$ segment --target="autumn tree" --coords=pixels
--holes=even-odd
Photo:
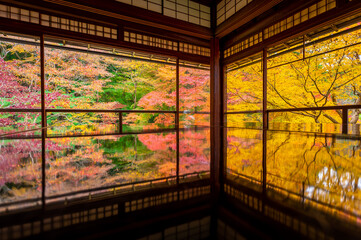
[[[360,30],[356,30],[321,42],[307,45],[305,49],[305,59],[303,59],[302,48],[291,50],[286,49],[284,53],[277,52],[269,56],[267,74],[267,109],[298,108],[332,106],[361,103],[360,94],[361,73],[360,50],[359,38]],[[231,71],[227,74],[227,107],[229,111],[261,110],[262,94],[262,68],[261,61],[256,60],[237,70]],[[300,111],[289,113],[270,113],[270,122],[332,123],[337,124],[341,123],[341,111],[329,111]],[[359,110],[352,110],[349,122],[354,125],[359,119]],[[261,118],[253,118],[258,120]]]

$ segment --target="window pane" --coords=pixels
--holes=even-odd
[[[135,109],[158,110],[175,110],[176,90],[176,75],[175,66],[151,62],[125,59],[117,56],[112,57],[93,53],[89,53],[72,50],[68,50],[46,47],[46,76],[47,108],[54,108],[79,109]]]
[[[322,54],[276,67],[272,67],[268,69],[268,108],[273,109],[305,107],[316,107],[342,105],[356,104],[360,104],[361,100],[361,64],[359,60],[360,50],[361,44],[353,45],[348,45],[354,42],[350,40],[358,37],[358,31],[339,36],[331,40],[308,46],[306,50],[310,54],[322,52],[326,50],[340,49],[330,52],[326,52]],[[269,60],[269,62],[278,61],[289,58],[289,54],[283,54]]]
[[[25,139],[9,140],[1,139],[0,142],[1,153],[0,158],[0,187],[1,191],[0,198],[0,203],[10,203],[16,201],[32,199],[37,199],[41,197],[42,184],[41,163],[41,140],[37,139],[30,139],[32,140]]]
[[[205,70],[192,68],[180,67],[179,72],[180,72],[179,81],[179,97],[180,111],[199,112],[210,112],[210,70]]]
[[[180,175],[191,173],[201,172],[210,170],[210,129],[208,128],[195,130],[197,129],[184,130],[180,131],[179,149],[180,153],[179,152],[180,158],[179,168]]]
[[[110,133],[114,133],[119,132],[119,113],[87,113],[85,112],[81,113],[56,112],[52,113],[47,113],[47,124],[48,128],[47,132],[48,136],[57,136],[72,135],[93,134]]]
[[[269,112],[269,129],[276,130],[298,131],[309,132],[335,133],[342,133],[342,112],[339,110],[324,110],[320,111],[305,111],[283,112]]]
[[[33,43],[31,44],[16,43],[10,39],[19,40],[25,40],[24,38],[9,36],[9,41],[0,41],[0,108],[16,108],[23,109],[40,108],[41,104],[40,91],[40,48],[38,44],[35,44],[35,39],[25,39],[29,41]]]
[[[180,114],[180,127],[199,126],[210,126],[210,114],[193,114],[189,113],[191,114]]]
[[[40,113],[13,112],[10,113],[0,112],[0,134],[6,134],[11,132],[27,130],[41,128],[41,117]]]
[[[262,92],[263,86],[262,81],[263,77],[262,68],[262,62],[258,59],[246,64],[238,69],[229,71],[226,76],[227,82],[227,112],[235,111],[262,110],[262,98],[263,94]]]
[[[126,113],[128,114],[123,114],[123,132],[128,132],[144,130],[157,129],[165,129],[174,128],[175,126],[175,114],[171,113]]]
[[[226,126],[229,127],[249,128],[254,128],[258,129],[262,128],[262,113],[245,113],[243,114],[226,114]]]
[[[176,175],[176,140],[175,133],[163,133],[159,134],[151,134],[129,135],[120,136],[118,135],[93,137],[77,137],[65,138],[59,138],[49,139],[47,143],[47,165],[49,166],[46,170],[46,195],[47,197],[69,192],[121,184],[133,183]]]
[[[360,35],[361,33],[361,28],[341,35],[339,33],[346,30],[347,31],[355,27],[357,28],[360,26],[360,22],[359,22],[341,29],[336,32],[332,32],[329,34],[323,35],[317,38],[306,41],[306,56],[311,56],[322,53],[330,51],[344,47],[361,43]],[[334,35],[339,35],[337,36],[331,37]],[[316,40],[319,42],[314,43]],[[322,42],[321,39],[325,39]]]
[[[252,181],[256,183],[260,183],[262,178],[262,130],[244,129],[240,129],[227,129],[227,171],[229,175]]]

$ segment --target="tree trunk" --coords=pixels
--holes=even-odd
[[[135,80],[134,85],[135,88],[134,93],[134,110],[137,106],[137,83]]]
[[[137,104],[137,94],[136,96],[137,92],[137,83],[133,76],[133,74],[131,74],[131,79],[133,83],[134,87],[134,102],[133,109],[135,109]]]

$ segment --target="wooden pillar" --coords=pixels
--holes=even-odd
[[[45,205],[46,173],[45,167],[46,165],[45,159],[46,155],[46,145],[45,147],[46,141],[45,141],[47,131],[46,127],[47,125],[45,103],[45,50],[44,39],[44,35],[41,35],[40,40],[40,61],[41,93],[41,108],[42,140],[42,199],[42,206],[44,210]]]
[[[175,117],[176,137],[176,168],[177,184],[179,184],[179,180],[180,152],[180,141],[179,122],[179,109],[180,103],[179,105],[180,100],[179,98],[180,86],[179,88],[180,80],[179,62],[179,58],[177,58],[176,63],[176,112]]]
[[[213,196],[217,198],[223,191],[224,162],[223,159],[223,93],[222,68],[220,62],[220,56],[219,39],[214,37],[211,41],[211,60],[210,64],[211,68],[210,86],[211,94],[211,191]]]
[[[262,144],[263,148],[262,149],[262,172],[263,170],[262,179],[262,185],[263,193],[267,192],[266,191],[267,183],[266,185],[267,177],[267,163],[266,165],[267,159],[267,138],[268,122],[267,101],[267,50],[265,47],[263,50],[262,60],[263,76],[263,104],[262,111],[263,119]]]

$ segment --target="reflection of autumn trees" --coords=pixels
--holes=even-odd
[[[268,150],[267,155],[267,179],[269,183],[284,187],[295,193],[301,193],[304,191],[305,196],[323,202],[360,214],[361,183],[360,179],[361,175],[361,161],[360,140],[356,139],[340,139],[310,134],[299,134],[272,132],[268,136],[267,146]],[[304,183],[305,189],[302,188]]]
[[[179,150],[180,160],[179,167],[180,167],[179,171],[181,175],[184,174],[196,172],[209,171],[210,167],[210,129],[197,130],[199,131],[193,130],[188,130],[180,131],[180,143]]]
[[[357,214],[361,214],[360,210],[361,190],[361,152],[359,139],[345,139],[312,134],[268,131],[267,136],[267,183],[274,186],[282,188],[294,193],[353,212]],[[227,168],[241,174],[255,178],[260,179],[259,171],[262,171],[262,150],[261,131],[248,129],[237,129],[228,131]]]
[[[79,190],[112,185],[153,179],[167,176],[175,173],[175,170],[164,171],[158,171],[165,165],[173,164],[173,169],[175,169],[175,155],[174,150],[166,148],[155,150],[150,150],[140,140],[147,135],[149,138],[160,139],[172,144],[172,139],[165,135],[149,134],[139,135],[126,135],[122,137],[114,136],[70,138],[51,139],[61,146],[62,150],[57,152],[49,151],[47,174],[47,193],[51,195]]]
[[[9,202],[17,200],[40,197],[41,195],[42,182],[41,157],[41,140],[31,139],[33,140],[0,140],[0,202]],[[49,142],[46,147],[54,151],[59,151],[61,148],[55,144]]]
[[[176,175],[177,148],[175,131],[166,133],[115,136],[50,138],[46,140],[46,190],[47,196],[73,191],[153,179],[172,176]],[[41,197],[41,183],[42,179],[41,170],[41,140],[1,140],[0,145],[1,154],[0,159],[0,202],[5,202],[38,197]],[[210,146],[210,129],[196,131],[188,130],[180,132],[180,174],[184,174],[209,170]]]
[[[237,173],[259,180],[261,180],[262,170],[262,131],[258,130],[248,129],[227,129],[227,168]]]

